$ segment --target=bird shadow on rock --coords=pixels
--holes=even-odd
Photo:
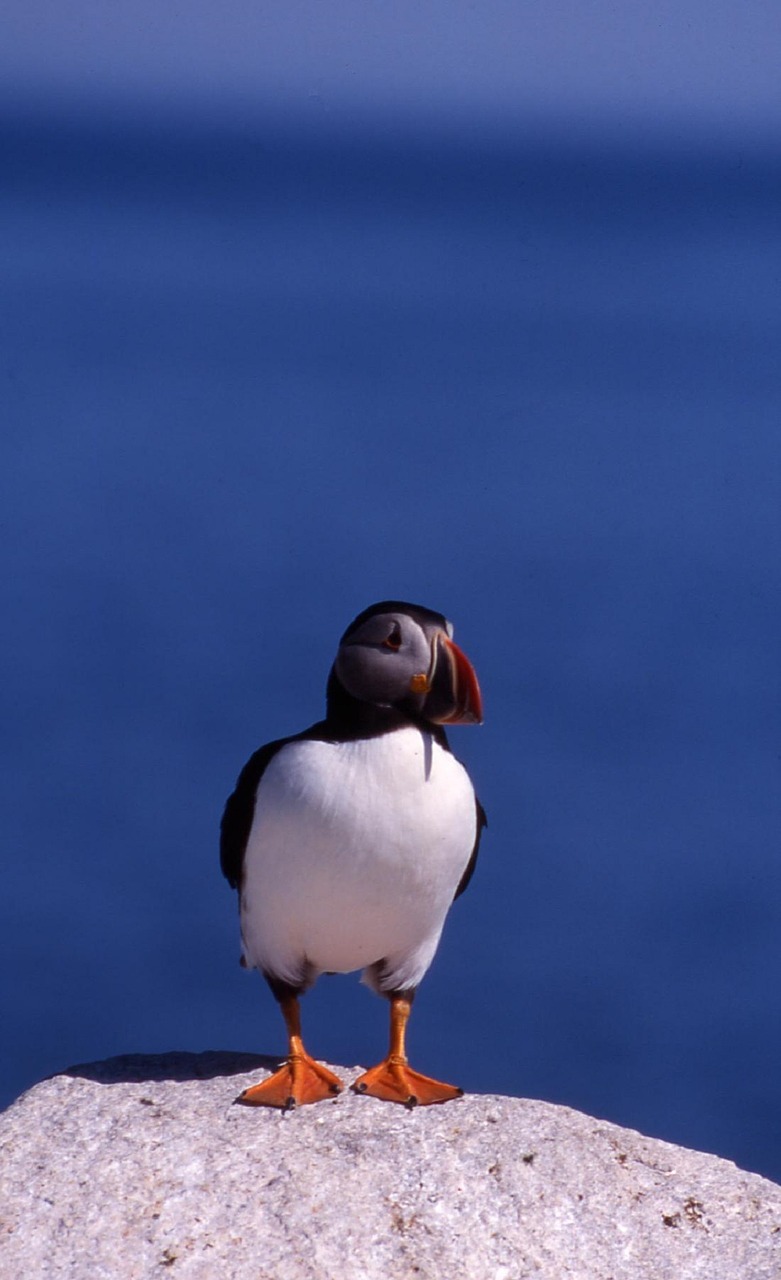
[[[66,1076],[87,1079],[101,1084],[138,1083],[170,1080],[184,1082],[243,1074],[261,1069],[276,1070],[280,1063],[280,1057],[228,1051],[208,1051],[200,1053],[174,1051],[161,1054],[136,1054],[119,1056],[100,1061],[71,1066],[61,1073]]]

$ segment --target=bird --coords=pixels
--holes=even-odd
[[[248,759],[225,806],[220,828],[220,861],[223,874],[238,893],[243,967],[261,972],[280,1007],[288,1037],[288,1054],[277,1072],[240,1094],[237,1103],[288,1109],[334,1097],[344,1083],[303,1048],[299,999],[322,974],[362,972],[362,981],[390,1004],[390,1036],[387,1056],[354,1081],[353,1092],[411,1107],[446,1102],[463,1095],[461,1089],[413,1071],[406,1055],[406,1029],[415,993],[435,954],[448,910],[472,879],[486,817],[465,767],[452,755],[444,725],[483,723],[482,698],[475,668],[453,639],[453,626],[443,614],[405,601],[375,602],[356,616],[342,635],[327,682],[325,718],[298,733],[265,744]]]

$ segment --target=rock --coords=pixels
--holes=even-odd
[[[75,1280],[138,1280],[169,1275],[177,1280],[588,1280],[778,1280],[781,1275],[781,1188],[718,1158],[682,1149],[548,1103],[505,1097],[469,1096],[448,1105],[412,1110],[350,1094],[287,1114],[232,1105],[237,1094],[272,1065],[272,1060],[224,1053],[123,1057],[72,1069],[31,1089],[0,1118],[0,1275],[6,1280],[64,1277]],[[348,1081],[359,1071],[334,1068]]]

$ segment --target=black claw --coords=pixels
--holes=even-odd
[[[365,1083],[358,1082],[353,1085],[353,1090],[358,1093],[362,1094],[366,1092],[367,1087]]]
[[[410,1095],[404,1104],[407,1108],[411,1110],[418,1106],[419,1099],[414,1095]]]
[[[294,1096],[290,1095],[287,1099],[282,1110],[286,1112],[292,1110],[296,1108],[296,1100]]]

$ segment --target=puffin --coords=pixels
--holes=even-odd
[[[435,954],[448,910],[472,879],[486,817],[466,770],[451,752],[444,726],[483,722],[482,698],[475,669],[453,639],[453,626],[441,612],[390,599],[363,609],[343,633],[327,682],[325,718],[301,732],[261,746],[247,761],[225,806],[221,824],[220,855],[222,873],[238,893],[243,967],[260,971],[280,1007],[287,1031],[288,1053],[279,1070],[243,1092],[236,1102],[287,1110],[333,1097],[344,1089],[342,1081],[303,1048],[299,999],[321,975],[361,972],[363,982],[390,1002],[390,1031],[388,1055],[354,1081],[354,1092],[411,1107],[446,1102],[462,1095],[463,1090],[413,1071],[406,1056],[405,1035],[414,995]]]

